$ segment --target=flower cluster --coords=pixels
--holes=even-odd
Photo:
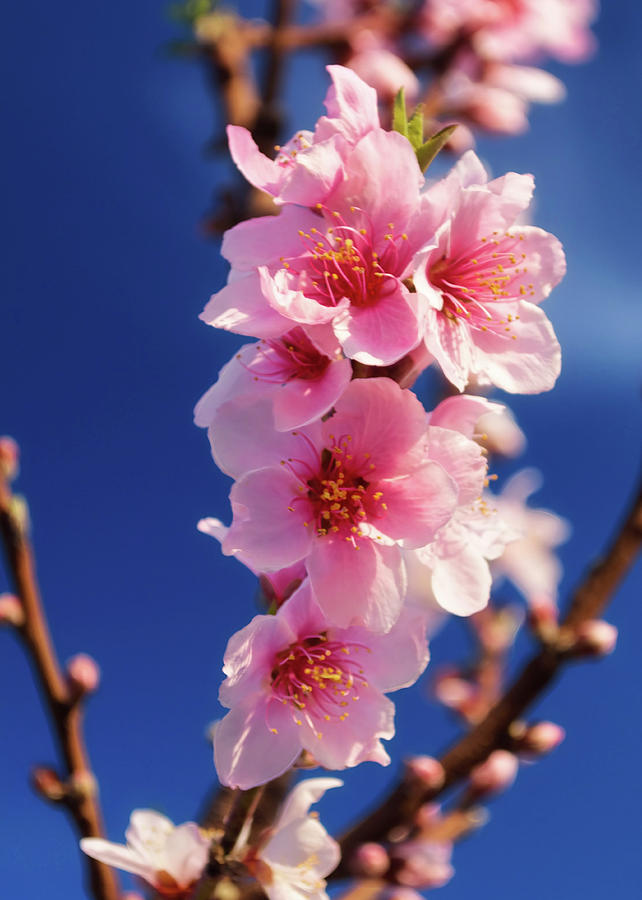
[[[368,4],[352,0],[313,0],[326,21],[345,24],[351,48],[345,63],[377,90],[382,102],[388,102],[402,86],[411,99],[417,98],[422,86],[411,66],[418,58],[429,59],[431,52],[435,57],[438,88],[428,95],[431,106],[439,94],[438,114],[452,116],[477,128],[505,134],[520,133],[527,128],[529,103],[555,103],[564,98],[565,90],[561,80],[533,64],[549,58],[568,63],[581,62],[592,54],[595,42],[589,27],[597,13],[597,0],[426,0],[418,4],[401,4],[394,2]]]
[[[347,68],[329,66],[332,84],[326,99],[327,112],[310,132],[298,132],[271,160],[261,153],[245,128],[228,126],[231,154],[242,173],[281,207],[280,215],[244,221],[224,234],[222,253],[232,266],[227,285],[213,296],[200,317],[210,325],[259,339],[242,347],[195,408],[196,424],[207,427],[214,460],[232,480],[230,527],[210,518],[198,526],[221,541],[222,549],[260,576],[273,607],[229,639],[219,700],[230,710],[214,730],[215,766],[223,784],[246,789],[275,778],[295,763],[303,751],[326,769],[342,769],[370,759],[385,765],[390,760],[381,742],[394,734],[394,706],[385,694],[414,683],[428,662],[427,637],[442,611],[466,616],[486,606],[491,586],[490,564],[519,533],[503,522],[485,497],[488,463],[476,429],[481,417],[500,417],[503,407],[476,395],[453,395],[427,414],[417,396],[390,376],[397,370],[416,373],[434,363],[460,392],[470,382],[528,394],[552,388],[560,369],[560,351],[551,326],[539,305],[564,274],[564,254],[556,237],[521,221],[534,189],[532,176],[510,173],[491,181],[475,154],[468,151],[447,177],[427,189],[417,149],[404,134],[381,128],[375,91]]]

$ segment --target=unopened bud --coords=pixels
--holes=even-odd
[[[394,886],[386,889],[378,895],[381,900],[424,900],[421,894],[411,888]]]
[[[452,844],[448,841],[441,842],[429,840],[418,840],[409,842],[394,850],[394,878],[401,885],[411,888],[427,889],[440,887],[444,885],[452,878],[454,871],[450,863],[452,851]]]
[[[143,895],[137,892],[133,891],[128,891],[122,894],[122,900],[144,900]]]
[[[0,472],[9,483],[17,477],[19,469],[19,448],[17,443],[10,437],[3,435],[0,439]]]
[[[351,869],[356,876],[367,877],[378,877],[384,874],[389,868],[389,857],[387,852],[383,846],[377,843],[371,842],[360,845],[357,849],[352,859]]]
[[[553,598],[547,594],[541,594],[529,599],[529,609],[528,614],[530,626],[536,635],[545,643],[555,643],[557,639],[559,630],[558,621],[558,611],[557,606]]]
[[[82,770],[73,773],[68,782],[68,792],[74,799],[81,800],[87,799],[96,796],[97,792],[97,782],[95,777],[92,772],[86,770]]]
[[[472,618],[480,641],[486,652],[497,655],[506,652],[513,644],[524,619],[524,614],[522,608],[515,605],[496,609],[487,608]]]
[[[81,653],[71,658],[67,664],[67,675],[69,683],[77,696],[81,696],[95,691],[99,685],[100,679],[100,669],[97,663],[87,654]]]
[[[476,686],[453,671],[448,671],[438,675],[434,684],[434,693],[438,701],[448,708],[460,711],[464,710],[475,701],[477,693]]]
[[[52,769],[38,766],[33,769],[31,775],[32,784],[35,790],[43,797],[53,802],[60,802],[67,795],[67,789],[56,772]]]
[[[440,762],[433,757],[425,756],[417,756],[407,760],[406,765],[408,773],[421,782],[424,787],[429,790],[437,790],[443,786],[445,779],[445,772]]]
[[[24,624],[25,620],[24,608],[19,598],[12,594],[6,593],[0,595],[0,625],[4,624],[16,627],[20,627]]]
[[[585,652],[590,655],[603,656],[612,653],[616,646],[618,631],[616,627],[602,620],[590,620],[579,624],[576,633],[578,639],[577,650]]]
[[[521,740],[519,750],[528,753],[539,755],[547,754],[557,747],[565,739],[565,732],[563,728],[552,722],[545,721],[535,724],[527,729]]]
[[[477,795],[501,792],[511,786],[516,777],[519,764],[517,757],[508,751],[504,750],[496,750],[490,754],[486,761],[473,769],[470,776],[470,786]]]
[[[426,803],[421,806],[417,812],[414,820],[415,824],[419,829],[424,830],[433,828],[441,819],[441,805],[437,803]]]

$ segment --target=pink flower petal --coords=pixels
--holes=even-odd
[[[277,430],[284,431],[301,427],[317,420],[332,408],[349,384],[352,376],[352,370],[349,360],[341,359],[331,363],[320,378],[313,380],[293,379],[284,385],[274,398],[274,423]]]
[[[451,518],[458,501],[458,485],[442,466],[436,462],[427,462],[422,466],[414,470],[411,474],[387,481],[380,482],[379,487],[383,496],[381,502],[385,503],[387,508],[378,524],[380,529],[384,534],[397,540],[402,539],[406,547],[420,547],[432,540],[438,530]]]
[[[512,332],[516,339],[508,340],[489,331],[476,334],[475,369],[495,385],[510,393],[537,393],[552,389],[561,370],[561,351],[551,324],[540,308],[522,301],[519,305],[519,320],[512,323]]]
[[[289,768],[300,753],[301,746],[298,728],[295,724],[289,709],[279,703],[269,702],[267,698],[262,698],[260,702],[251,701],[233,708],[216,727],[214,735],[214,756],[217,773],[222,784],[243,789],[248,789],[277,777]]]
[[[371,687],[364,687],[359,689],[359,699],[351,704],[343,721],[335,718],[321,723],[320,730],[313,730],[305,722],[301,729],[303,744],[321,765],[329,769],[337,770],[353,766],[368,760],[377,762],[383,765],[389,764],[390,760],[379,739],[391,739],[394,735],[394,705],[390,700]]]
[[[267,338],[279,336],[291,328],[291,323],[268,304],[262,291],[261,282],[258,272],[251,272],[232,280],[221,290],[212,296],[199,317],[203,321],[208,325],[241,334]]]
[[[303,525],[309,514],[308,504],[302,501],[293,506],[292,502],[298,495],[297,488],[299,483],[291,473],[282,468],[271,468],[249,472],[233,485],[230,497],[234,514],[233,523],[223,543],[223,552],[227,555],[240,554],[254,569],[267,572],[280,569],[306,557],[313,539],[310,528]]]
[[[396,621],[402,608],[405,585],[405,576],[399,547],[379,545],[367,538],[358,539],[359,551],[348,541],[335,539],[330,535],[315,540],[306,563],[310,580],[318,603],[329,621],[340,627],[346,627],[355,622],[362,623],[372,631],[388,631]]]
[[[339,436],[347,434],[351,435],[351,451],[355,458],[366,455],[370,462],[367,468],[373,479],[389,478],[404,474],[424,461],[424,451],[422,442],[426,433],[426,413],[421,403],[412,392],[399,388],[391,379],[385,378],[353,379],[337,403],[335,415],[321,426],[323,437],[322,445],[331,446]]]
[[[422,295],[409,293],[399,282],[394,289],[371,305],[362,307],[352,305],[341,314],[334,317],[333,328],[346,356],[368,365],[389,365],[399,360],[418,345],[423,333],[424,304]]]
[[[491,579],[488,563],[474,547],[464,546],[456,555],[435,560],[432,577],[432,587],[435,597],[442,608],[455,615],[467,616],[477,612],[487,605],[490,593]]]

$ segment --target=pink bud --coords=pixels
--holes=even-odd
[[[407,842],[394,850],[395,871],[394,877],[398,883],[410,888],[429,889],[443,886],[452,878],[454,871],[450,863],[452,851],[452,844],[448,842],[439,842],[428,840],[418,840]]]
[[[565,737],[565,732],[563,728],[552,722],[545,721],[536,724],[528,728],[523,736],[520,748],[520,753],[522,750],[538,755],[543,755],[549,753],[563,741]]]
[[[379,896],[384,900],[424,900],[421,894],[411,888],[405,887],[391,887],[382,892]]]
[[[420,829],[424,830],[433,827],[441,818],[441,805],[437,803],[426,803],[421,806],[417,812],[414,821],[416,826]]]
[[[475,686],[470,682],[461,677],[457,672],[449,671],[438,675],[435,681],[434,688],[434,693],[439,702],[451,709],[462,710],[474,701],[477,691]]]
[[[517,757],[513,754],[505,750],[497,750],[492,752],[484,762],[473,769],[470,776],[470,784],[473,790],[479,794],[497,793],[506,789],[511,786],[516,777],[519,764]]]
[[[139,893],[134,891],[129,891],[122,894],[122,900],[144,900],[143,896]]]
[[[599,656],[604,656],[612,653],[615,648],[618,635],[618,631],[616,627],[602,620],[590,620],[580,624],[576,632],[579,644],[578,649],[586,650],[589,653]]]
[[[382,875],[389,869],[389,856],[383,845],[371,842],[360,845],[353,856],[351,869],[356,876],[370,877],[377,877]]]
[[[31,775],[32,784],[34,788],[40,795],[53,802],[59,802],[65,797],[67,792],[65,787],[56,772],[52,769],[38,766],[33,769]]]
[[[19,449],[18,444],[10,437],[4,436],[0,438],[0,471],[7,481],[10,482],[16,478],[18,473],[19,453]]]
[[[0,624],[11,625],[15,627],[20,627],[24,624],[25,620],[24,608],[19,598],[12,594],[6,593],[0,595]]]
[[[67,674],[70,685],[73,687],[79,696],[93,692],[97,689],[100,679],[100,669],[96,662],[87,654],[80,653],[70,659],[67,664]]]
[[[97,792],[97,784],[96,779],[92,772],[85,770],[81,770],[73,773],[68,782],[68,792],[76,799],[86,799],[96,796]]]
[[[406,764],[408,772],[422,783],[424,787],[430,790],[437,790],[444,784],[445,778],[445,773],[443,767],[439,761],[431,757],[425,756],[417,756],[407,760]]]

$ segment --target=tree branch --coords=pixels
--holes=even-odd
[[[21,602],[24,614],[24,622],[16,628],[34,670],[66,770],[61,795],[51,798],[63,804],[68,811],[79,835],[83,837],[102,837],[104,833],[96,786],[85,744],[82,725],[83,702],[70,687],[62,671],[54,649],[39,592],[32,549],[15,499],[4,474],[0,471],[0,530],[15,591]],[[111,868],[85,856],[90,888],[95,900],[118,900],[120,893],[115,874]]]

